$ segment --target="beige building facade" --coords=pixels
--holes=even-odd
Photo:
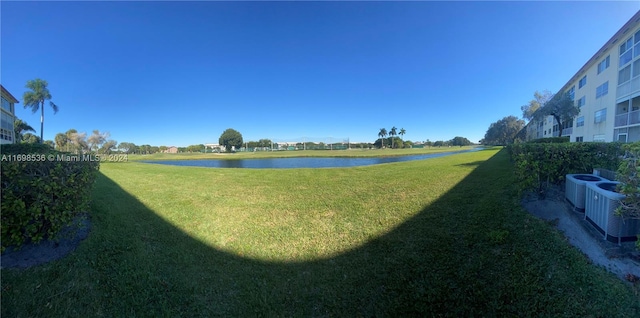
[[[0,86],[1,95],[0,116],[0,144],[8,144],[15,143],[15,139],[14,124],[16,118],[15,115],[15,104],[20,102],[16,98],[1,85]]]
[[[542,138],[560,136],[569,136],[571,142],[592,141],[600,141],[609,142],[614,141],[631,142],[640,141],[640,11],[638,11],[622,28],[611,37],[559,91],[570,93],[581,112],[572,120],[565,123],[562,133],[558,130],[558,125],[552,117],[548,117],[541,121],[531,121],[526,127],[528,140]]]

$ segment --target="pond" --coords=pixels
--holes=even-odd
[[[400,156],[386,157],[299,157],[277,158],[243,159],[217,159],[195,160],[178,160],[142,161],[146,163],[183,166],[211,167],[212,168],[239,168],[272,169],[307,168],[327,168],[346,167],[365,166],[378,164],[419,160],[446,156],[454,154],[481,150],[483,148],[479,147],[477,148],[459,151],[446,152],[427,154]]]

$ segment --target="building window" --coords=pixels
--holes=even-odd
[[[631,78],[631,69],[632,65],[629,65],[623,68],[624,69],[619,70],[618,83],[619,85],[628,82]]]
[[[12,141],[13,139],[12,132],[6,129],[0,128],[0,139],[6,140],[8,141]]]
[[[634,58],[640,56],[640,30],[635,33],[634,38],[635,45],[634,48]]]
[[[621,44],[619,48],[620,53],[619,66],[620,67],[624,66],[624,65],[632,60],[633,56],[633,37],[631,37]]]
[[[577,107],[581,107],[585,105],[586,101],[586,97],[584,96],[582,96],[577,102]]]
[[[601,97],[607,94],[608,92],[608,81],[603,84],[597,87],[596,90],[596,99]]]
[[[625,133],[623,134],[618,134],[617,141],[620,142],[627,142],[627,134]]]
[[[580,116],[582,117],[578,117],[576,121],[576,127],[579,127],[584,126],[584,116]]]
[[[587,79],[586,74],[581,80],[580,78],[579,84],[579,88],[581,88],[586,85]]]
[[[8,115],[3,112],[0,117],[0,139],[11,141],[13,140],[13,134],[14,128],[12,118]]]
[[[4,109],[11,113],[12,113],[11,107],[11,103],[6,99],[3,97],[1,97],[1,105],[2,109]]]
[[[606,108],[602,108],[604,109],[599,110],[594,113],[594,123],[600,123],[605,121],[606,119]]]
[[[607,56],[605,59],[598,64],[597,73],[599,74],[608,68],[610,64],[610,56]]]
[[[619,66],[620,68],[618,76],[618,85],[626,84],[630,79],[635,77],[640,76],[640,59],[639,59],[635,59],[640,56],[640,30],[635,35],[631,37],[619,46],[620,50],[620,59]],[[628,63],[632,61],[632,63]]]
[[[569,89],[568,93],[571,99],[574,100],[575,96],[575,85],[573,86]]]
[[[575,141],[578,142],[583,142],[583,138],[581,135],[580,137],[576,137]]]
[[[598,135],[593,135],[593,141],[596,142],[605,142],[604,134],[596,134]]]

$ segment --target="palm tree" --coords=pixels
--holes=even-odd
[[[18,142],[22,141],[23,133],[28,132],[30,131],[35,133],[35,132],[34,128],[29,125],[25,122],[21,120],[16,118],[14,121],[14,133],[16,141],[17,142]]]
[[[387,132],[385,128],[381,128],[379,133],[378,134],[378,135],[381,139],[381,146],[382,144],[381,148],[384,148],[384,137],[387,136]]]
[[[401,128],[399,132],[399,136],[400,135],[403,142],[403,148],[404,146],[404,142],[403,137],[405,133],[406,135],[406,130],[403,128]]]
[[[26,92],[23,94],[24,106],[26,108],[31,108],[32,112],[34,113],[41,109],[41,128],[40,143],[43,139],[44,111],[44,106],[45,100],[49,100],[50,105],[52,108],[55,114],[58,110],[58,106],[54,103],[50,101],[51,95],[47,87],[48,84],[47,81],[37,78],[38,79],[28,81],[25,87],[31,90]]]
[[[62,133],[57,133],[59,134],[56,134],[54,139],[55,143],[55,149],[59,151],[64,151],[61,149],[65,149],[65,151],[68,151],[68,140],[67,135],[66,135]]]
[[[392,150],[394,147],[394,139],[393,137],[397,135],[397,129],[394,125],[394,128],[393,126],[389,132],[390,137],[391,135],[392,146]]]

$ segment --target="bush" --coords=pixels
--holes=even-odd
[[[526,143],[510,145],[508,149],[515,167],[515,173],[520,191],[537,191],[542,198],[551,184],[558,184],[564,181],[566,174],[575,173],[591,173],[594,168],[602,168],[614,170],[619,166],[623,152],[620,143],[535,143],[530,142]]]
[[[528,143],[566,143],[570,142],[570,137],[551,137],[549,138],[541,138],[529,141]]]
[[[63,160],[62,156],[68,158],[69,154],[60,153],[46,145],[34,144],[18,144],[14,145],[3,145],[0,149],[2,153],[2,163],[0,167],[1,215],[1,251],[10,246],[18,247],[27,242],[37,243],[46,238],[54,238],[62,228],[70,224],[77,215],[88,207],[91,188],[96,177],[96,173],[99,168],[99,162],[86,160],[81,157],[71,157],[80,160],[76,161]]]

